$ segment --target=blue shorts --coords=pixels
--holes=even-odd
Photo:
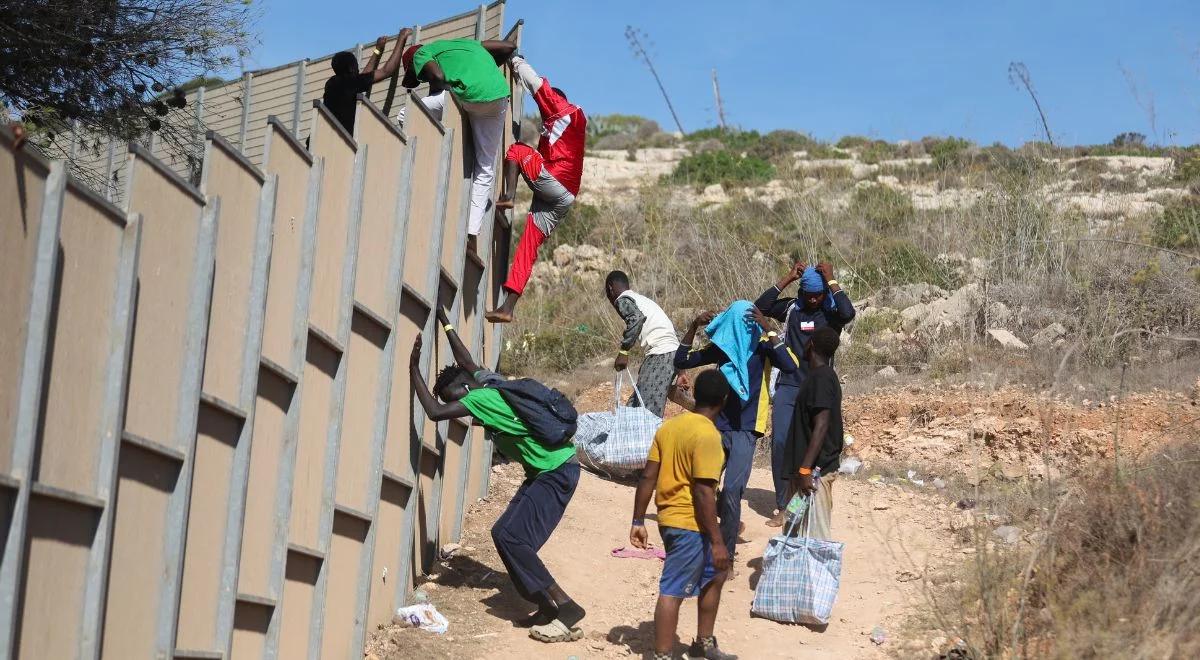
[[[712,581],[716,573],[712,557],[710,539],[700,532],[672,527],[660,527],[666,555],[660,580],[660,595],[682,598],[690,598],[698,595],[700,591]]]

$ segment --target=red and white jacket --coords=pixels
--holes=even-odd
[[[536,179],[543,165],[570,193],[578,195],[586,146],[586,131],[587,119],[581,108],[572,104],[552,87],[548,79],[543,78],[541,86],[534,95],[543,121],[539,143],[536,153],[526,145],[518,143],[512,145],[506,155],[507,159],[518,163],[527,177]]]

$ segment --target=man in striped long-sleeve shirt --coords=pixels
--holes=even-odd
[[[645,353],[637,378],[637,388],[641,395],[640,402],[636,394],[630,398],[629,405],[641,405],[660,417],[664,414],[666,400],[675,375],[674,356],[679,343],[674,327],[666,313],[652,300],[631,290],[628,275],[621,271],[611,271],[606,278],[605,285],[607,297],[625,323],[625,327],[618,354],[614,361],[614,368],[620,372],[628,367],[630,351],[640,343]]]

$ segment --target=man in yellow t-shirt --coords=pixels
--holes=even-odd
[[[694,384],[695,412],[685,412],[664,423],[654,437],[646,465],[637,488],[630,540],[634,547],[646,549],[648,536],[643,520],[652,494],[655,495],[659,528],[666,554],[655,613],[655,660],[671,658],[681,604],[684,599],[699,595],[697,633],[687,655],[715,660],[735,660],[736,656],[721,652],[713,632],[722,589],[730,563],[729,552],[723,540],[716,514],[716,486],[720,478],[725,458],[720,435],[714,423],[724,406],[730,391],[728,380],[718,369],[700,373]]]

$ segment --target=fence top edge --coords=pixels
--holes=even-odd
[[[225,138],[215,131],[210,129],[206,131],[205,138],[228,156],[232,158],[257,180],[260,184],[265,182],[265,174],[256,166],[239,150],[231,145]]]
[[[23,155],[29,160],[31,164],[39,168],[44,173],[48,173],[51,166],[51,160],[30,142],[26,142],[21,149],[12,148],[16,138],[16,136],[8,126],[0,125],[0,133],[8,144],[10,149],[16,157],[19,154]]]
[[[409,93],[410,101],[409,106],[416,106],[419,110],[434,126],[442,135],[446,135],[446,129],[440,120],[436,118],[428,108],[424,104],[420,98],[416,96],[414,92],[410,89]],[[450,97],[453,98],[453,93]]]
[[[385,125],[402,143],[407,144],[408,140],[402,129],[388,119],[381,109],[373,102],[369,98],[366,94],[360,93],[357,98],[360,103],[367,108],[369,112]]]
[[[84,198],[90,203],[97,207],[115,224],[123,228],[128,225],[128,214],[116,203],[107,199],[103,195],[72,176],[68,176],[67,183],[67,189]]]
[[[275,128],[277,133],[283,137],[286,143],[290,146],[311,166],[314,162],[313,156],[307,148],[276,115],[269,115],[267,121],[269,127]]]
[[[256,76],[263,75],[298,65],[303,61],[311,64],[332,58],[335,53],[330,53],[320,56],[303,58],[282,64],[261,69],[249,70],[244,72]],[[426,30],[467,17],[476,15],[478,11],[478,5],[474,8],[424,25],[419,26],[422,30]],[[506,4],[506,0],[496,0],[484,6],[486,11]],[[371,42],[356,44],[356,46],[367,45]],[[236,80],[240,80],[241,76]]]
[[[129,156],[141,160],[167,179],[195,200],[202,206],[206,205],[207,201],[203,194],[194,186],[184,179],[177,173],[156,157],[147,148],[136,142],[129,142],[127,146],[127,152]]]
[[[357,152],[358,148],[357,140],[342,126],[340,122],[324,104],[322,100],[318,99],[313,99],[313,106],[316,110],[347,144],[350,148],[352,152]],[[311,135],[314,131],[309,131]]]

